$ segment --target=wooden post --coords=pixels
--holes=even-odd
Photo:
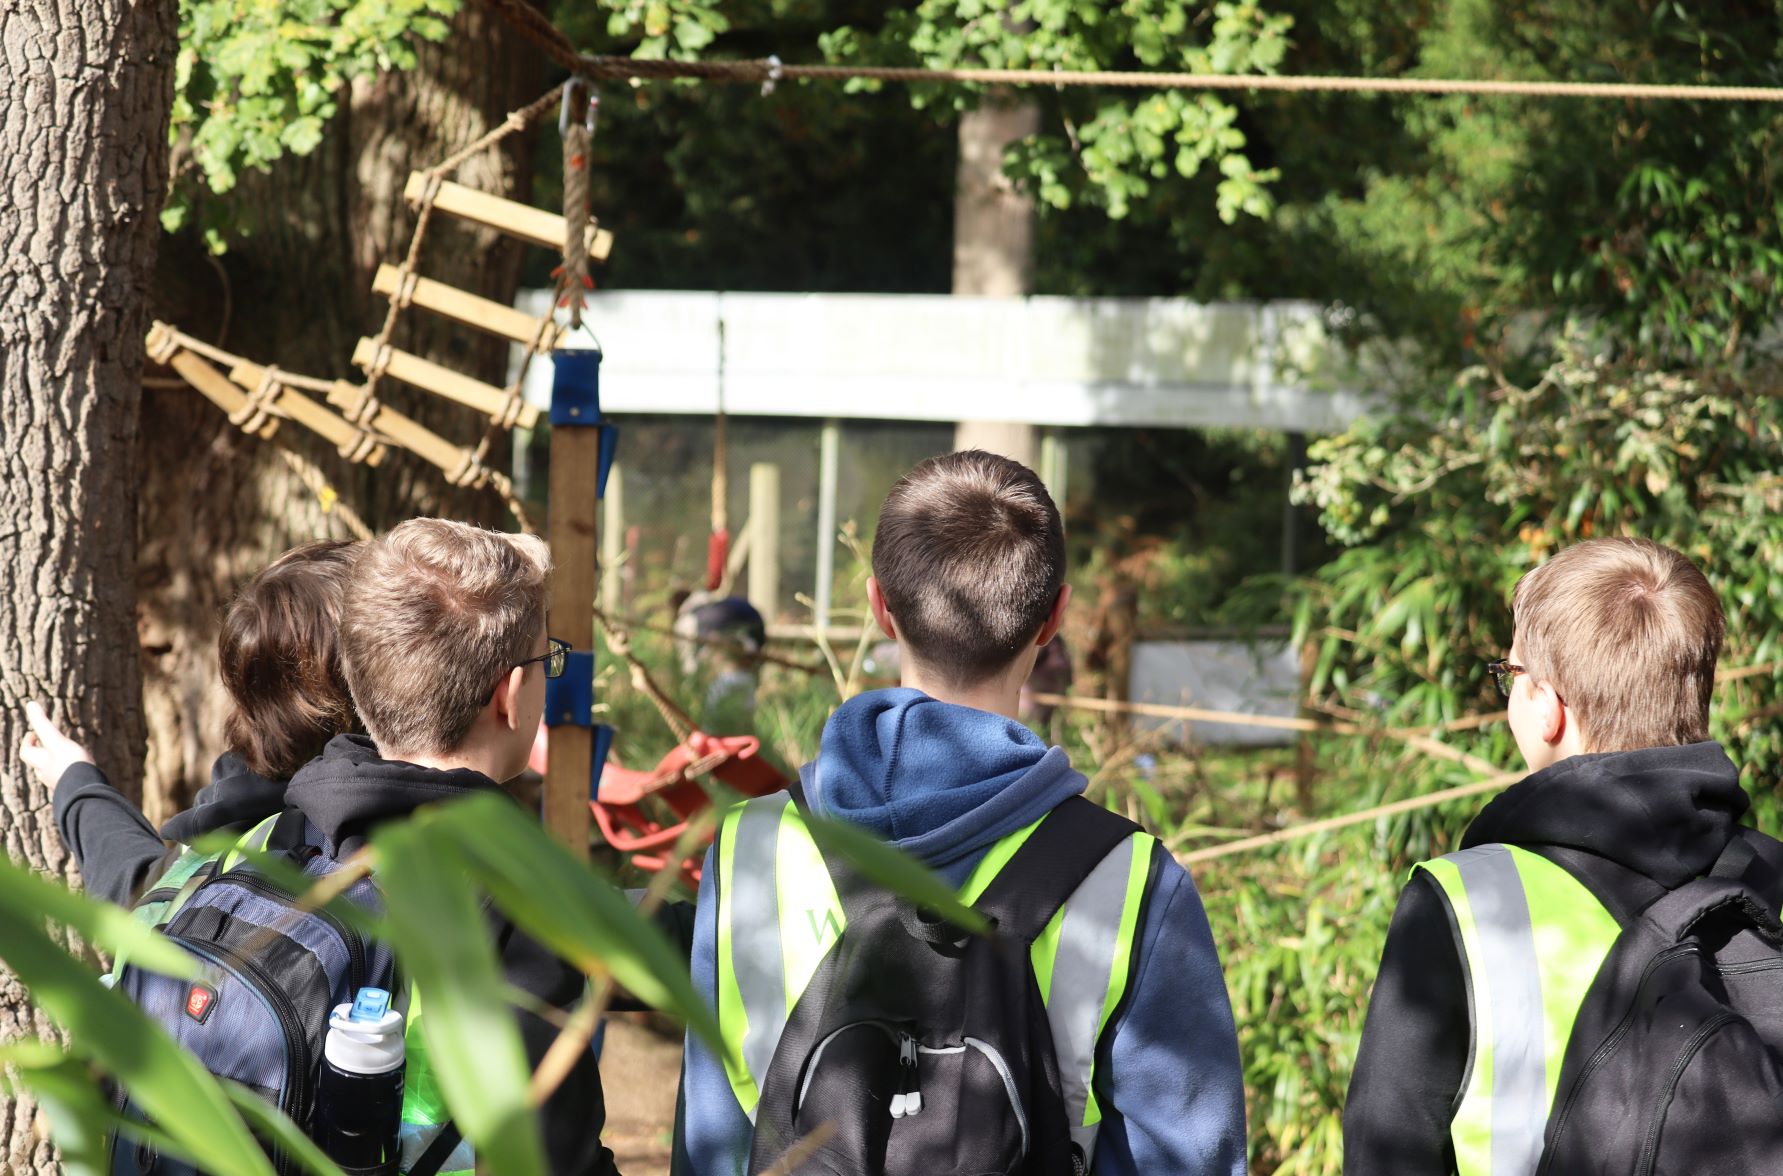
[[[754,463],[750,469],[749,521],[750,541],[748,599],[770,623],[778,616],[780,579],[779,554],[780,502],[780,468],[772,463]]]
[[[593,610],[597,572],[597,511],[596,479],[599,463],[600,426],[553,425],[550,437],[548,537],[554,564],[550,633],[570,644],[578,652],[594,649]],[[543,819],[548,830],[581,858],[589,856],[590,805],[593,729],[573,724],[551,725],[544,791]]]
[[[820,436],[817,567],[814,596],[815,608],[814,625],[826,633],[830,625],[831,601],[834,576],[834,556],[837,534],[836,505],[839,465],[840,423],[834,419],[824,421]]]
[[[606,496],[603,500],[603,515],[601,523],[601,564],[600,601],[602,609],[610,615],[623,612],[622,575],[625,537],[624,506],[624,472],[621,463],[615,462],[610,472]]]

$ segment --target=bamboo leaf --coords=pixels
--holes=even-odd
[[[379,884],[386,900],[389,935],[425,1003],[421,1034],[458,1127],[477,1150],[480,1163],[505,1176],[542,1176],[545,1170],[540,1138],[528,1102],[529,1070],[513,1013],[506,1004],[504,983],[467,862],[455,848],[429,835],[428,822],[424,817],[387,826],[372,839],[380,861]]]
[[[122,1083],[140,1107],[203,1169],[247,1176],[273,1176],[271,1164],[231,1108],[217,1081],[124,995],[109,988],[50,938],[37,918],[21,916],[10,902],[0,902],[0,958],[29,989],[36,1005],[69,1033],[73,1048],[93,1060]]]
[[[638,998],[679,1017],[714,1048],[720,1039],[716,1019],[691,984],[687,960],[655,925],[640,916],[622,892],[575,858],[507,798],[488,793],[445,806],[419,817],[430,829],[450,835],[481,885],[517,925],[586,974],[608,973]]]
[[[200,974],[197,962],[154,929],[133,919],[126,909],[82,895],[4,858],[0,858],[0,902],[9,905],[20,918],[40,920],[46,918],[73,930],[84,939],[111,952],[129,956],[132,963],[158,973],[182,979],[194,979]]]

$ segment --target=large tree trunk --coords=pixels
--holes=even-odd
[[[483,133],[548,86],[536,54],[483,6],[467,5],[444,44],[423,47],[416,70],[361,82],[313,156],[284,161],[271,176],[250,177],[239,194],[250,232],[214,264],[186,237],[162,266],[160,313],[192,333],[254,360],[317,376],[359,378],[348,362],[356,339],[376,333],[387,304],[369,291],[378,262],[401,263],[415,218],[400,197],[405,178]],[[281,550],[301,541],[346,533],[288,466],[278,445],[243,435],[191,389],[176,387],[147,392],[139,585],[150,752],[144,787],[144,810],[156,822],[187,804],[219,749],[223,707],[214,650],[217,621],[236,586]],[[502,518],[499,500],[487,490],[457,490],[413,456],[394,452],[377,471],[346,465],[330,447],[288,422],[277,435],[325,471],[343,499],[377,528],[417,513],[440,513],[493,524]],[[436,215],[420,260],[423,274],[510,303],[519,279],[522,248],[491,233],[470,232]],[[393,342],[495,384],[506,383],[507,346],[409,309]],[[378,397],[461,444],[475,444],[487,422],[468,410],[385,379]],[[523,133],[468,163],[456,178],[476,188],[527,198],[532,134]]]
[[[116,779],[134,779],[143,755],[143,729],[134,611],[136,448],[146,308],[165,184],[176,16],[175,0],[22,0],[0,13],[0,470],[0,561],[8,580],[0,595],[0,830],[8,855],[56,875],[70,876],[73,867],[54,830],[49,793],[28,775],[15,753],[25,733],[24,703],[42,698]],[[22,1098],[0,1103],[0,1169],[24,1173],[57,1171],[53,1150],[33,1132],[34,1105]],[[15,979],[0,976],[0,1040],[49,1031]]]
[[[959,151],[954,226],[953,294],[1016,298],[1031,292],[1035,206],[1032,197],[1014,188],[1002,170],[1008,146],[1038,131],[1040,107],[1032,101],[1005,102],[994,99],[963,115],[958,130]],[[1031,467],[1037,466],[1038,444],[1034,427],[1028,423],[967,421],[956,425],[955,449],[981,448],[1013,458]]]

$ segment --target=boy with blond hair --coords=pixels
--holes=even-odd
[[[340,735],[290,780],[285,804],[302,812],[321,851],[340,861],[351,856],[379,824],[406,818],[421,806],[496,789],[522,772],[543,713],[546,678],[561,675],[568,646],[546,635],[550,564],[548,547],[535,536],[501,533],[443,519],[412,519],[364,546],[347,581],[341,626],[342,663],[347,684],[368,735]],[[603,1176],[615,1172],[612,1155],[600,1142],[605,1108],[596,1058],[586,1051],[541,1109],[544,1142],[551,1173]],[[488,919],[506,981],[541,1002],[568,1011],[586,991],[584,977],[495,913]],[[469,1171],[476,1160],[443,1113],[431,1083],[411,1082],[404,1106],[402,1171],[428,1158],[423,1171]],[[556,1028],[530,1008],[515,1010],[530,1065],[536,1068],[556,1036]]]
[[[1243,1091],[1233,1020],[1215,946],[1193,881],[1151,836],[1081,798],[1087,780],[1016,718],[1022,684],[1062,624],[1068,600],[1063,530],[1054,503],[1033,471],[1004,458],[972,450],[924,461],[895,485],[880,512],[866,597],[876,622],[899,647],[902,686],[852,697],[833,714],[794,794],[752,800],[727,814],[702,876],[693,947],[693,977],[718,1013],[725,1057],[688,1038],[676,1172],[729,1176],[771,1170],[796,1139],[812,1137],[796,1172],[879,1176],[951,1172],[1240,1175],[1246,1163]],[[856,825],[927,863],[996,924],[989,941],[956,934],[865,881],[810,837],[806,816]]]
[[[1487,667],[1507,699],[1509,726],[1532,773],[1486,805],[1463,835],[1459,852],[1419,865],[1402,894],[1389,929],[1343,1117],[1346,1173],[1352,1176],[1523,1176],[1536,1171],[1573,1027],[1622,930],[1660,899],[1712,872],[1736,838],[1777,847],[1740,826],[1749,804],[1735,765],[1709,734],[1709,707],[1725,624],[1721,605],[1704,574],[1679,552],[1646,540],[1617,538],[1578,542],[1524,575],[1513,595],[1514,640],[1504,659]]]

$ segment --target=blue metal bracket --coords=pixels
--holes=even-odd
[[[619,426],[606,423],[602,428],[599,444],[597,481],[597,499],[604,499],[609,476],[616,457],[619,438]]]
[[[599,385],[599,370],[603,356],[599,348],[566,348],[553,353],[554,372],[549,419],[552,426],[569,425],[597,426],[605,423],[600,408]]]
[[[601,776],[614,739],[614,728],[606,724],[595,724],[593,728],[593,743],[591,759],[591,774],[590,799],[598,799]]]
[[[546,726],[591,726],[594,697],[595,654],[585,651],[570,651],[563,675],[546,680],[545,719]]]

